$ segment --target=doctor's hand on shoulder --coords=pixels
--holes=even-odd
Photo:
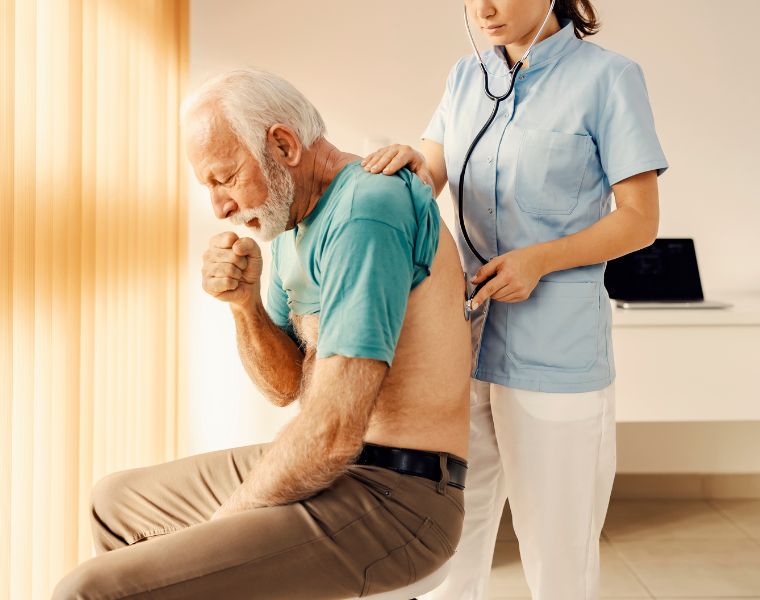
[[[203,256],[202,277],[202,286],[205,291],[219,300],[244,307],[250,307],[252,302],[260,301],[260,281],[263,265],[261,250],[252,238],[240,238],[233,232],[223,232],[212,237]]]
[[[424,155],[411,146],[398,144],[393,144],[374,151],[363,160],[361,164],[366,170],[372,173],[382,173],[386,175],[391,175],[405,166],[425,183],[435,189],[434,179]]]
[[[542,276],[546,274],[544,256],[539,246],[529,246],[524,248],[514,250],[494,258],[482,267],[470,281],[474,284],[479,284],[490,276],[495,275],[476,295],[473,299],[472,306],[473,311],[489,298],[500,302],[517,303],[528,299]]]

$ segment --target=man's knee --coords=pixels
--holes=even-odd
[[[53,592],[51,600],[94,600],[103,596],[102,595],[104,580],[103,576],[96,567],[94,558],[83,563],[71,571],[62,579],[58,583]]]
[[[123,493],[125,484],[122,472],[117,472],[101,478],[93,485],[90,496],[90,505],[92,510],[93,518],[105,519],[110,512],[110,509],[116,502]]]
[[[90,524],[97,555],[128,544],[128,540],[124,539],[122,530],[124,501],[130,487],[131,473],[128,469],[107,475],[100,479],[93,485],[90,495]]]

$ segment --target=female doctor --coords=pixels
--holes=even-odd
[[[471,392],[471,434],[464,531],[447,580],[429,599],[488,599],[488,583],[498,526],[506,498],[509,502],[525,575],[534,600],[586,600],[599,597],[599,542],[615,471],[614,366],[611,339],[611,308],[603,282],[605,262],[651,244],[657,235],[659,216],[657,177],[669,166],[659,144],[641,68],[631,60],[581,39],[598,31],[595,9],[587,0],[465,0],[471,29],[480,28],[494,48],[482,55],[492,94],[501,94],[510,86],[507,74],[535,43],[516,74],[512,94],[500,103],[494,119],[473,150],[463,181],[463,216],[471,243],[487,263],[483,266],[458,230],[458,243],[469,290],[494,276],[472,299],[473,378]],[[420,151],[399,144],[377,150],[362,162],[369,172],[391,174],[405,165],[433,186],[436,197],[447,182],[457,207],[460,175],[467,150],[495,107],[484,91],[484,74],[476,55],[460,59],[450,71],[443,96],[424,133]],[[611,192],[617,208],[611,212]]]

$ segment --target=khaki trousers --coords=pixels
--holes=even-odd
[[[373,466],[352,465],[329,488],[311,498],[289,505],[252,509],[209,522],[211,515],[254,469],[265,445],[252,445],[196,455],[157,465],[117,472],[99,480],[92,490],[91,521],[97,555],[78,566],[59,582],[53,593],[53,600],[160,599],[282,600],[354,598],[402,587],[434,571],[452,556],[460,536],[463,520],[463,491],[446,484],[445,453],[441,453],[444,477],[438,482]]]

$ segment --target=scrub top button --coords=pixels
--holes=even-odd
[[[492,215],[494,211],[492,210],[494,209],[490,208],[488,210],[489,214],[491,214]]]

